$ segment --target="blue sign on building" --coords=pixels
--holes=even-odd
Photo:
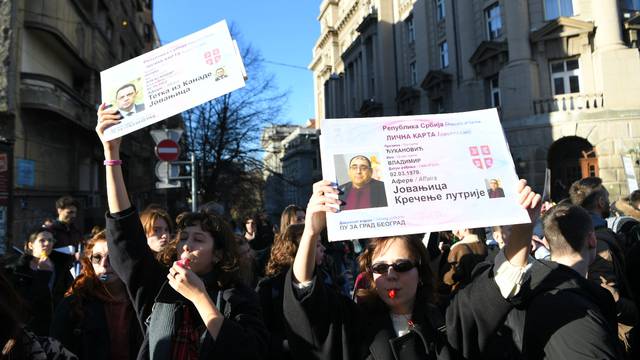
[[[24,187],[31,187],[35,186],[35,161],[31,160],[23,159],[17,159],[16,185]]]

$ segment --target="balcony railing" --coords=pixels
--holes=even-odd
[[[38,108],[56,112],[86,128],[91,130],[95,125],[95,106],[70,87],[57,79],[46,75],[27,73],[21,73],[21,104],[23,107]]]
[[[572,94],[558,95],[548,99],[534,100],[533,102],[534,114],[542,114],[556,112],[585,111],[594,110],[600,110],[604,108],[604,98],[603,94],[583,94],[576,93]]]

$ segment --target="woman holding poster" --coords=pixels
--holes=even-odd
[[[514,272],[521,275],[524,268],[531,228],[528,223],[513,231],[515,241],[506,247],[507,260],[498,267],[497,272],[481,277],[472,291],[466,291],[453,300],[447,311],[447,322],[431,300],[434,294],[428,254],[419,236],[405,235],[371,239],[360,259],[361,270],[368,278],[369,287],[363,290],[364,300],[357,303],[326,288],[315,274],[315,246],[326,223],[326,212],[335,212],[341,202],[338,198],[338,191],[328,180],[315,183],[306,213],[305,226],[292,269],[287,276],[284,293],[284,309],[286,321],[290,329],[289,343],[293,358],[370,359],[453,359],[461,353],[478,355],[469,358],[479,358],[485,341],[496,333],[511,305],[500,295],[504,290],[508,295],[517,282]],[[521,206],[535,210],[539,197],[522,180],[519,185]]]
[[[111,265],[124,282],[133,304],[140,324],[145,330],[145,345],[140,350],[137,358],[168,359],[260,359],[267,349],[267,331],[262,321],[260,308],[256,294],[239,280],[236,244],[231,228],[218,216],[202,213],[182,213],[177,220],[177,237],[167,246],[165,255],[171,256],[174,261],[170,269],[160,265],[147,245],[147,238],[136,209],[131,205],[123,179],[119,151],[121,138],[105,141],[104,130],[121,122],[116,108],[107,108],[103,103],[98,112],[98,124],[96,129],[104,148],[109,212],[106,217],[106,231]]]

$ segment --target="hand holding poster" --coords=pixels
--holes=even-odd
[[[101,72],[101,80],[102,102],[118,108],[122,118],[121,123],[105,130],[106,140],[122,136],[228,93],[244,86],[245,71],[237,46],[232,39],[225,20],[216,24]]]
[[[530,222],[528,214],[519,204],[516,187],[518,180],[510,153],[495,109],[463,113],[354,119],[324,119],[320,140],[321,146],[323,178],[335,180],[341,192],[340,199],[343,203],[339,213],[327,213],[328,238],[333,241],[360,238],[374,237]]]

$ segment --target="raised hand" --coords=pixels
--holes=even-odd
[[[293,265],[293,274],[295,279],[299,282],[306,282],[312,279],[315,267],[315,262],[316,242],[318,241],[320,233],[326,226],[326,212],[337,212],[340,204],[338,197],[338,190],[333,187],[329,181],[323,180],[313,184],[313,192],[306,209],[305,226],[304,230]]]
[[[528,211],[531,223],[512,225],[509,237],[505,239],[504,255],[512,265],[519,266],[525,266],[527,263],[528,255],[530,250],[532,233],[534,224],[540,215],[541,196],[533,191],[527,184],[526,180],[522,179],[518,183],[517,188],[519,195],[519,204]]]
[[[305,228],[305,232],[316,235],[320,233],[326,226],[326,212],[337,212],[341,201],[338,198],[338,190],[333,187],[330,182],[326,180],[322,180],[313,184],[313,192],[306,209]]]
[[[119,124],[122,117],[115,106],[107,107],[108,105],[103,103],[100,106],[97,113],[98,121],[97,125],[95,129],[103,145],[105,152],[105,157],[109,151],[109,153],[117,153],[121,142],[121,138],[117,138],[109,141],[104,140],[104,131],[110,127]]]
[[[520,179],[517,188],[519,195],[520,195],[519,200],[520,205],[528,211],[531,222],[533,223],[537,220],[540,215],[541,201],[541,197],[542,196],[532,191],[531,187],[527,186],[527,181],[523,179]]]

